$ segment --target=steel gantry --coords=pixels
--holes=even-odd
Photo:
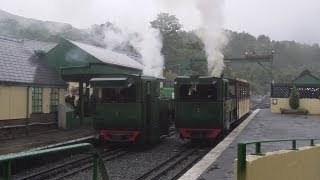
[[[224,58],[224,62],[225,64],[234,63],[258,63],[263,69],[269,73],[270,77],[271,84],[273,80],[273,75],[272,71],[273,63],[274,51],[272,51],[271,54],[267,55],[258,55],[251,53],[246,53],[244,57],[236,58]],[[270,69],[269,69],[263,64],[261,63],[269,63],[269,65]]]

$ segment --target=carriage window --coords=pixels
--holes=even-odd
[[[132,102],[136,100],[136,90],[135,85],[133,85],[128,88],[102,88],[102,97],[101,101],[104,102]]]

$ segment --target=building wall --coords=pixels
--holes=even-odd
[[[0,120],[3,119],[9,119],[10,115],[10,88],[6,86],[0,86],[0,100],[1,98],[0,105]]]
[[[27,114],[27,87],[10,86],[6,86],[0,85],[0,120],[13,119],[25,118]]]
[[[17,86],[8,86],[0,85],[0,120],[6,120],[21,119],[26,118],[27,114],[27,87]],[[43,88],[42,101],[42,112],[45,113],[50,113],[50,108],[51,88]],[[30,114],[32,114],[32,91],[30,87],[29,94],[29,116],[28,116],[30,119]],[[64,89],[59,89],[59,104],[63,104],[64,102]]]
[[[320,168],[320,145],[312,147],[304,147],[297,150],[289,151],[291,150],[284,150],[268,153],[264,156],[252,156],[254,155],[247,156],[246,173],[245,180],[294,180],[292,179],[301,180],[320,180],[319,166]],[[236,180],[236,162],[235,165],[235,171],[234,179]]]
[[[300,99],[300,108],[304,108],[308,110],[309,112],[309,114],[320,114],[320,99]],[[290,109],[289,100],[289,98],[271,98],[271,112],[276,113],[281,113],[280,110],[280,108],[283,108]],[[275,104],[272,102],[277,101],[277,103]]]

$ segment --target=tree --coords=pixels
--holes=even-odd
[[[159,30],[162,36],[163,41],[163,45],[161,51],[164,57],[164,61],[166,69],[168,70],[172,70],[172,72],[177,74],[178,72],[178,63],[181,58],[181,53],[180,53],[182,45],[182,39],[179,35],[178,33],[182,26],[179,22],[179,20],[173,15],[171,15],[167,13],[162,13],[158,14],[156,19],[150,22],[152,28]]]
[[[289,103],[290,107],[295,110],[299,108],[299,95],[295,86],[294,85],[290,94],[289,101]]]
[[[151,23],[151,27],[159,30],[162,34],[173,33],[173,32],[175,33],[179,31],[182,27],[182,26],[179,21],[176,17],[175,15],[171,15],[168,13],[162,13],[158,14],[156,19],[155,20],[150,22]]]

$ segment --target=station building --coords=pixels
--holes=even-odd
[[[56,43],[51,43],[29,40],[18,40],[4,37],[0,37],[0,139],[6,139],[25,134],[27,130],[48,128],[56,125],[57,119],[57,110],[58,104],[64,103],[64,95],[67,84],[62,80],[57,72],[45,62],[43,60],[41,52],[37,53],[36,49],[41,49],[48,51],[57,45]]]
[[[99,77],[106,74],[118,73],[133,74],[141,74],[144,66],[141,62],[141,58],[137,56],[119,51],[110,50],[78,42],[65,39],[61,39],[59,43],[43,42],[31,40],[20,40],[4,37],[0,37],[0,139],[9,139],[26,134],[57,127],[58,118],[57,113],[59,104],[64,104],[68,86],[68,82],[75,82],[79,87],[79,101],[80,111],[79,118],[82,122],[84,114],[84,102],[89,96],[89,80],[95,77]]]
[[[293,86],[296,86],[298,92],[300,96],[299,108],[302,108],[308,110],[309,114],[320,114],[320,78],[317,77],[311,74],[310,70],[305,70],[296,78],[289,83],[273,83],[271,89],[271,112],[276,113],[281,113],[281,109],[290,109],[289,100],[290,94]]]

